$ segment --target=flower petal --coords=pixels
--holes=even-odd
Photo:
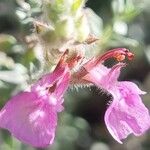
[[[112,136],[120,143],[122,143],[121,140],[122,139],[126,138],[130,133],[132,133],[137,136],[141,135],[142,134],[147,130],[149,129],[150,125],[150,117],[148,109],[145,106],[142,102],[142,101],[139,95],[137,94],[130,93],[129,90],[127,92],[125,86],[124,89],[126,93],[126,96],[122,91],[118,91],[120,92],[120,96],[119,100],[117,96],[115,96],[114,97],[115,93],[113,93],[114,99],[112,103],[107,110],[105,114],[105,122],[108,129]]]
[[[132,133],[137,136],[142,134],[147,130],[149,129],[150,125],[150,117],[148,109],[145,106],[142,102],[142,101],[139,95],[141,94],[145,94],[145,92],[141,91],[138,87],[138,86],[131,82],[126,82],[128,81],[122,82],[118,81],[118,76],[119,78],[121,68],[125,66],[127,64],[123,63],[119,63],[115,65],[111,68],[108,68],[99,63],[95,63],[96,59],[92,59],[92,61],[87,63],[84,67],[86,69],[87,73],[83,78],[83,79],[93,83],[100,88],[112,94],[113,100],[111,104],[107,110],[105,114],[105,122],[108,129],[111,135],[120,143],[122,143],[122,139],[126,138],[128,135]]]
[[[57,115],[55,109],[52,108],[47,105],[42,101],[38,99],[35,93],[27,92],[22,92],[14,97],[6,103],[6,104],[3,108],[0,113],[0,127],[7,129],[17,138],[25,143],[29,144],[36,147],[43,147],[47,146],[53,142],[55,134],[55,130],[57,123]]]
[[[107,75],[109,71],[109,69],[103,65],[101,64],[96,66],[90,70],[87,70],[88,73],[83,77],[83,79],[93,83],[98,86],[102,84],[104,77],[107,76]]]
[[[61,78],[58,80],[54,93],[56,94],[56,98],[57,97],[60,99],[62,99],[62,97],[67,89],[69,85],[70,77],[70,73],[68,67],[67,67],[62,75],[60,73]]]
[[[115,65],[111,68],[108,68],[101,64],[96,65],[95,67],[90,70],[89,70],[88,74],[83,77],[83,79],[88,81],[94,84],[108,93],[109,93],[113,94],[112,93],[111,91],[115,91],[116,89],[116,85],[118,82],[117,80],[120,74],[120,72],[121,68],[125,66],[125,63],[119,63]]]
[[[63,96],[67,89],[69,85],[70,77],[70,73],[69,69],[67,65],[62,65],[64,66],[57,67],[54,71],[54,72],[44,75],[40,80],[31,87],[31,92],[36,92],[38,94],[39,98],[45,99],[50,105],[58,105],[59,108],[58,107],[59,111],[63,108],[62,107],[61,105],[63,102]],[[60,108],[61,106],[61,109],[59,109]]]
[[[139,90],[139,88],[135,83],[126,81],[122,81],[121,83],[120,81],[120,87],[124,87],[122,88],[126,87],[126,89],[129,89],[131,93],[136,94],[142,95],[147,93],[146,92],[141,90],[140,88]]]
[[[38,91],[39,89],[39,87],[46,87],[50,85],[53,85],[57,79],[58,81],[63,76],[65,71],[67,67],[68,66],[64,67],[60,67],[55,70],[51,73],[49,73],[43,76],[42,77],[38,82],[34,84],[31,88],[32,91]]]

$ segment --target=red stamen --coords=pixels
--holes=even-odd
[[[120,62],[124,60],[125,60],[126,57],[126,55],[129,60],[132,60],[134,56],[135,55],[130,52],[129,51],[128,49],[124,48],[118,48],[116,49],[110,50],[103,55],[99,57],[96,58],[94,57],[85,64],[84,66],[87,70],[87,68],[90,69],[99,64],[102,63],[108,59],[113,58],[114,58],[118,61]]]
[[[122,61],[126,58],[125,57],[129,51],[130,50],[128,50],[124,48],[119,48],[111,50],[110,50],[96,60],[97,63],[95,64],[101,63],[99,62],[103,62],[108,59],[114,57],[112,58],[116,58],[118,61]]]

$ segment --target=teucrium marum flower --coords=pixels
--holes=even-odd
[[[125,66],[125,63],[119,63],[115,65],[111,68],[108,68],[101,64],[103,61],[111,57],[114,57],[120,60],[121,60],[125,59],[124,55],[127,55],[130,60],[132,56],[132,54],[124,49],[118,49],[110,51],[101,57],[96,59],[93,59],[86,63],[84,68],[86,69],[87,73],[83,78],[84,79],[95,84],[97,86],[112,95],[112,101],[105,113],[105,123],[107,127],[108,130],[115,140],[116,140],[120,143],[122,143],[121,139],[125,139],[128,135],[132,133],[137,136],[142,135],[145,131],[149,129],[150,125],[150,117],[149,112],[145,105],[143,103],[140,96],[141,94],[145,94],[145,92],[141,91],[136,84],[133,83],[128,81],[118,81],[118,76],[119,78],[121,68]]]
[[[54,72],[44,75],[37,83],[33,84],[30,90],[22,92],[15,96],[10,99],[2,109],[0,113],[0,127],[7,129],[17,138],[23,142],[31,145],[37,147],[45,147],[49,145],[50,144],[52,144],[55,136],[55,131],[57,124],[57,113],[63,110],[63,105],[62,107],[63,100],[63,96],[68,87],[70,75],[67,65],[62,65],[64,66],[58,66],[54,71]]]

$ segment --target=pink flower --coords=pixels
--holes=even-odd
[[[57,124],[57,112],[63,111],[62,110],[63,96],[68,87],[70,76],[69,70],[67,66],[65,65],[61,66],[59,65],[55,70],[54,72],[47,74],[44,76],[36,83],[31,87],[30,91],[26,92],[22,92],[10,99],[2,109],[0,112],[0,127],[7,129],[17,138],[23,142],[31,145],[37,147],[45,147],[49,145],[50,144],[52,144],[55,136],[55,131]]]
[[[131,82],[125,81],[118,81],[118,76],[119,78],[121,68],[125,66],[125,64],[123,63],[119,63],[112,67],[113,68],[108,68],[101,64],[104,60],[110,58],[108,57],[112,56],[116,58],[117,55],[117,59],[126,59],[123,56],[128,55],[131,59],[131,53],[128,51],[124,49],[118,49],[110,51],[103,56],[98,58],[94,58],[88,62],[86,63],[84,67],[87,72],[87,74],[82,78],[85,80],[93,83],[100,88],[101,88],[106,91],[112,95],[113,99],[107,110],[105,114],[105,123],[107,127],[108,130],[115,140],[116,140],[120,143],[122,143],[122,139],[126,138],[129,134],[133,133],[134,135],[138,136],[142,134],[147,130],[149,129],[150,125],[150,117],[148,109],[145,106],[142,102],[140,95],[146,93],[139,89],[137,85]],[[119,52],[120,54],[121,56],[119,56]]]

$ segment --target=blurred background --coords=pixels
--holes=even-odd
[[[101,51],[107,50],[116,47],[125,47],[130,49],[135,55],[135,59],[122,71],[120,79],[123,80],[130,80],[138,84],[142,90],[147,91],[147,94],[142,98],[145,104],[150,110],[150,29],[150,0],[88,0],[86,6],[91,8],[100,18],[99,25],[100,27],[98,32],[101,33],[99,46]],[[126,139],[122,145],[118,144],[111,136],[107,130],[104,121],[104,113],[107,108],[110,97],[93,86],[93,87],[81,89],[69,89],[65,97],[65,111],[59,114],[59,123],[56,135],[55,143],[46,149],[49,150],[124,150],[150,150],[150,133],[147,133],[140,137],[130,136]],[[40,18],[42,13],[41,8],[41,1],[33,0],[0,0],[0,108],[4,105],[9,98],[25,88],[32,78],[32,74],[40,68],[40,61],[37,52],[36,44],[33,40],[27,40],[34,32],[33,24],[33,20]],[[35,150],[35,148],[23,144],[19,141],[11,136],[9,132],[0,129],[0,150]],[[43,149],[36,149],[39,150],[45,150]]]

